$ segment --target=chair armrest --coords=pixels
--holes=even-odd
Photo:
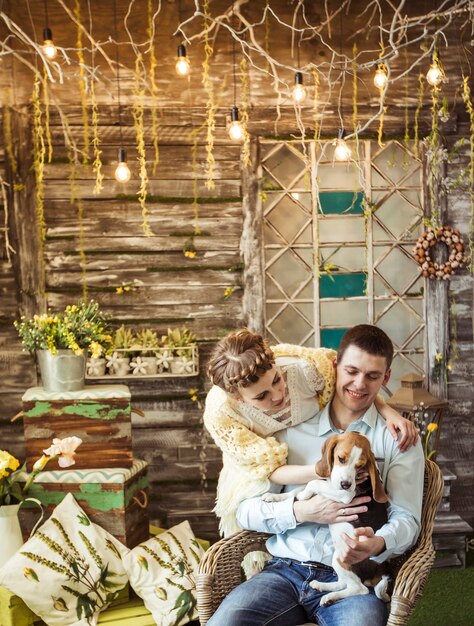
[[[415,548],[400,568],[396,577],[391,602],[391,608],[387,626],[406,626],[417,601],[421,596],[429,573],[435,558],[435,552],[432,541],[432,536],[435,517],[442,496],[444,483],[440,469],[433,461],[425,460],[425,480],[429,488],[425,490],[420,536]]]
[[[197,604],[201,626],[205,625],[222,601],[232,589],[242,582],[242,573],[241,566],[243,558],[250,552],[265,550],[265,541],[271,535],[250,531],[241,531],[227,538],[222,539],[210,547],[202,559],[196,581]]]

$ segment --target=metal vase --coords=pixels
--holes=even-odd
[[[57,354],[53,354],[48,350],[38,350],[37,354],[42,383],[45,390],[49,392],[72,391],[77,391],[83,389],[85,377],[86,361],[85,354],[77,355],[71,350],[58,350]]]

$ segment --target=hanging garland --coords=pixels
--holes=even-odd
[[[448,226],[438,228],[428,227],[418,240],[413,251],[416,260],[420,266],[420,270],[425,278],[433,278],[446,280],[458,269],[462,267],[466,260],[463,240],[458,230]],[[447,261],[439,264],[433,261],[430,255],[430,249],[438,242],[444,243],[449,249],[449,256]]]

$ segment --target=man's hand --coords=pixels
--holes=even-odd
[[[345,521],[352,522],[357,520],[359,514],[368,511],[365,505],[372,499],[368,496],[355,497],[350,504],[345,505],[339,502],[336,502],[320,495],[316,495],[307,500],[295,500],[293,507],[294,512],[297,522],[311,522],[321,524],[328,524]]]
[[[385,542],[383,538],[375,535],[372,527],[362,527],[354,529],[354,539],[345,533],[341,535],[347,547],[342,549],[341,554],[343,562],[352,565],[372,556],[378,555],[385,550]]]

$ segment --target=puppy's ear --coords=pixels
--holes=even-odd
[[[388,501],[388,497],[383,486],[373,453],[370,450],[368,457],[368,470],[371,481],[373,496],[374,500],[379,503],[384,503]]]
[[[322,451],[322,455],[321,460],[316,463],[315,468],[316,472],[319,476],[324,478],[330,476],[333,466],[334,461],[333,456],[334,449],[338,441],[338,435],[333,435],[326,440],[323,445]]]

